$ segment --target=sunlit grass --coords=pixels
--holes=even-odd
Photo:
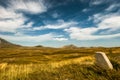
[[[53,68],[57,68],[61,67],[65,65],[73,64],[73,63],[77,64],[81,64],[90,65],[94,64],[94,60],[95,60],[93,56],[92,57],[90,56],[87,56],[83,57],[73,59],[65,60],[64,60],[57,62],[52,62],[51,65]]]
[[[70,49],[72,50],[66,49],[50,49],[32,48],[24,48],[12,49],[8,48],[10,49],[1,49],[0,52],[0,80],[119,80],[120,78],[120,60],[119,62],[120,56],[119,49],[111,49],[113,50],[112,53],[109,53],[109,49],[98,49],[92,48],[94,49]],[[114,67],[114,69],[112,70],[105,70],[101,69],[94,64],[95,60],[94,55],[95,55],[95,51],[102,51],[106,52],[112,63]]]

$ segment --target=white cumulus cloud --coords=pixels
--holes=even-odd
[[[120,29],[120,16],[112,16],[114,17],[110,17],[105,19],[100,23],[98,25],[100,29],[108,29],[109,28],[115,30]]]
[[[54,40],[59,41],[67,41],[69,39],[65,38],[61,37],[62,38],[54,38]]]
[[[29,12],[33,14],[45,12],[47,9],[45,5],[44,5],[42,0],[12,0],[8,2],[10,2],[9,6],[10,5],[9,7],[15,10],[21,10],[27,12]]]
[[[102,39],[106,39],[111,38],[120,37],[120,33],[115,34],[101,35],[95,35],[94,33],[100,30],[98,29],[100,28],[92,28],[94,27],[90,28],[81,28],[83,29],[76,27],[72,27],[68,29],[63,30],[69,33],[71,35],[69,35],[71,39],[82,40],[89,40]]]
[[[77,24],[76,22],[70,21],[71,22],[58,21],[58,23],[54,24],[48,24],[44,26],[36,27],[33,28],[33,30],[37,30],[50,29],[63,29],[69,27],[70,27]]]
[[[104,39],[111,38],[120,37],[120,30],[119,32],[120,28],[120,15],[116,14],[118,15],[113,14],[112,16],[112,14],[106,15],[100,15],[102,14],[98,15],[99,14],[95,15],[94,19],[96,20],[94,21],[99,21],[96,25],[96,27],[81,28],[79,27],[71,27],[67,29],[63,30],[65,31],[67,32],[67,34],[68,32],[71,39],[84,40],[91,40],[100,39]],[[100,30],[102,34],[98,33]],[[113,33],[114,31],[114,35]],[[96,34],[97,33],[99,34]]]
[[[31,26],[35,23],[32,22],[28,22],[26,25],[25,23],[28,19],[24,16],[22,12],[19,11],[23,11],[28,12],[34,14],[41,13],[47,10],[45,6],[46,5],[44,5],[42,0],[10,0],[5,4],[9,7],[4,8],[6,7],[0,6],[0,31],[3,32],[9,32],[16,33],[17,29],[24,28],[28,28],[33,27]]]
[[[12,10],[10,10],[0,6],[0,14],[1,12],[0,17],[0,31],[5,32],[15,32],[16,30],[17,29],[21,27],[19,26],[22,26],[27,19],[27,18],[24,17],[21,13],[19,14],[16,13]]]

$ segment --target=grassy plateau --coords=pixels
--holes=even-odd
[[[119,47],[109,48],[98,47],[84,48],[57,48],[39,47],[15,47],[13,48],[0,48],[0,80],[120,80],[120,49]],[[98,51],[105,52],[108,57],[113,65],[114,69],[112,70],[105,70],[95,65],[95,57],[94,59],[95,53]]]

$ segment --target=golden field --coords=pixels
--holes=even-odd
[[[0,51],[0,80],[82,80],[80,79],[87,80],[119,80],[120,78],[120,49],[119,47],[111,48],[95,47],[87,48],[81,47],[83,48],[58,48],[40,47],[17,47],[13,48],[1,48]],[[101,51],[106,53],[113,65],[114,69],[112,70],[105,70],[100,68],[94,64],[95,60],[94,56],[96,51]]]

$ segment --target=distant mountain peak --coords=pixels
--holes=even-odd
[[[15,47],[19,47],[21,45],[17,45],[7,41],[7,40],[0,38],[0,48],[4,48]]]
[[[71,49],[78,48],[78,47],[72,44],[68,45],[66,45],[61,48],[70,48]]]
[[[34,46],[37,47],[45,47],[41,45],[36,45],[38,46]]]

